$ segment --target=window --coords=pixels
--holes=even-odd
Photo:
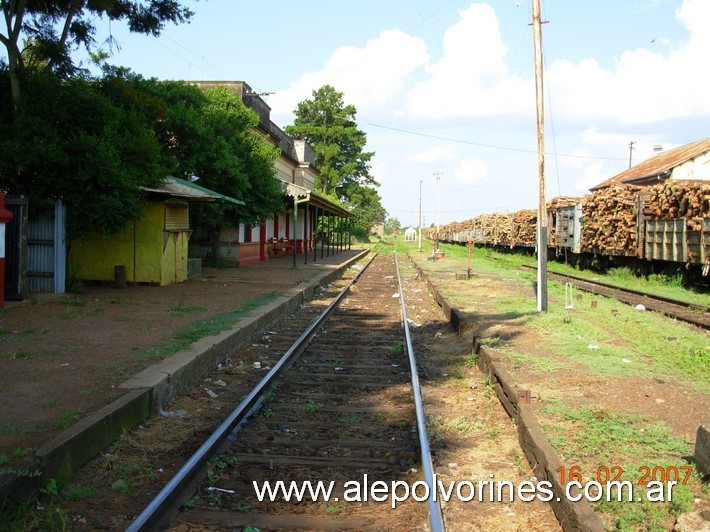
[[[167,231],[174,231],[189,230],[189,213],[187,204],[166,204],[165,209],[164,229]]]

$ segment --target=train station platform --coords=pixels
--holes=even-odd
[[[295,268],[292,256],[276,257],[255,265],[221,269],[203,268],[200,274],[181,283],[161,287],[140,285],[119,289],[106,286],[89,286],[74,294],[35,296],[28,301],[8,304],[0,315],[0,454],[9,458],[11,468],[29,463],[43,472],[41,477],[23,478],[21,484],[0,476],[0,503],[6,493],[20,494],[46,485],[49,478],[64,478],[108,445],[125,429],[142,421],[181,392],[195,384],[231,350],[293,311],[320,286],[328,284],[368,252],[363,246],[317,258],[298,256]]]

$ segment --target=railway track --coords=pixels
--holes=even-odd
[[[548,278],[563,282],[573,282],[579,289],[600,295],[614,298],[620,301],[634,306],[640,304],[649,310],[659,312],[669,317],[695,325],[710,331],[710,308],[689,303],[666,297],[654,295],[631,289],[620,287],[567,274],[559,274],[548,272]],[[523,266],[523,268],[535,270],[535,267]]]
[[[416,529],[429,522],[432,530],[444,529],[438,504],[412,504],[411,498],[393,509],[388,503],[372,504],[373,484],[399,482],[400,491],[425,482],[431,484],[432,469],[416,370],[407,326],[403,328],[404,307],[394,254],[381,254],[365,267],[356,284],[352,283],[327,306],[308,305],[272,334],[267,343],[253,345],[257,355],[273,358],[276,349],[285,354],[127,529],[142,530],[168,526],[185,530],[197,527],[253,527],[263,529],[295,528]],[[275,490],[279,480],[290,486],[318,488],[316,482],[333,491],[312,501],[309,493],[298,503],[281,492],[272,497],[259,495],[269,481]],[[347,518],[337,515],[347,507]]]

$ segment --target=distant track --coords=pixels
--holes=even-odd
[[[635,305],[642,304],[646,309],[659,312],[669,317],[695,325],[710,331],[710,307],[690,303],[670,298],[645,293],[637,290],[615,286],[607,283],[585,279],[574,275],[553,273],[548,271],[548,278],[563,282],[573,282],[578,288],[587,292],[614,298],[626,304]],[[523,269],[536,270],[535,267],[523,265]]]

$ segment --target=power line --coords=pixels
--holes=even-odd
[[[229,79],[238,79],[226,72],[219,67],[214,65],[207,61],[205,61],[204,56],[198,54],[183,45],[169,36],[165,34],[159,37],[155,37],[156,40],[160,38],[165,38],[169,40],[175,44],[182,49],[194,56],[201,61],[203,65],[206,65],[218,72],[222,73]],[[189,60],[183,58],[184,60],[189,62]]]
[[[418,132],[401,129],[373,123],[368,122],[367,125],[380,128],[407,134],[442,140],[464,144],[488,148],[527,153],[537,154],[537,150],[532,150],[495,145],[486,144],[440,136]],[[620,158],[595,156],[579,155],[563,154],[557,153],[556,156],[564,157],[592,159],[611,160],[627,160]]]

